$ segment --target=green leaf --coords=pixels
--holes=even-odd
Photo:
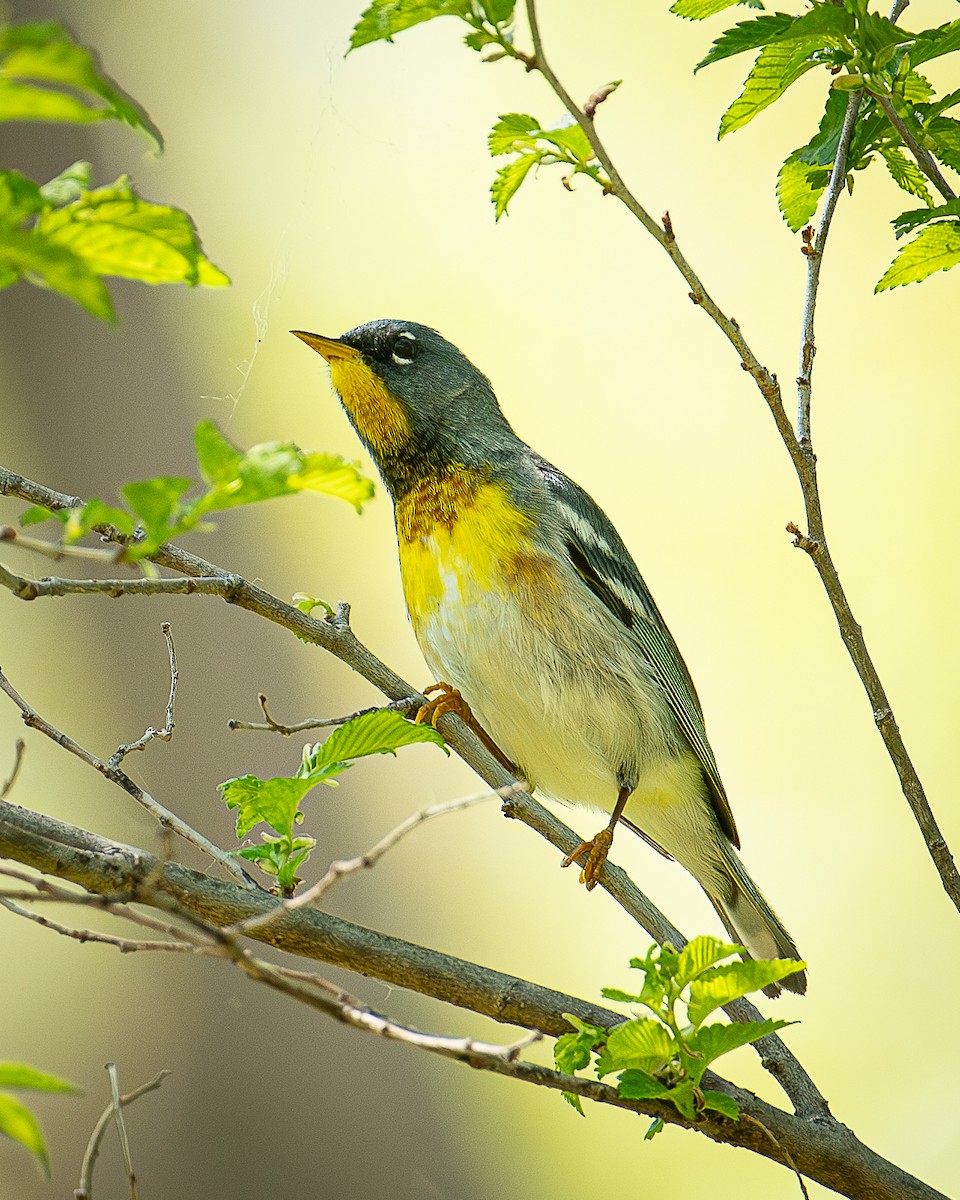
[[[960,221],[944,221],[924,227],[913,240],[901,249],[875,287],[875,293],[910,283],[921,281],[937,271],[948,270],[960,261]]]
[[[64,540],[69,543],[75,542],[100,526],[112,526],[128,537],[134,533],[135,524],[130,514],[126,511],[108,506],[97,498],[85,502],[82,507],[65,511],[62,515],[65,525]]]
[[[536,149],[538,137],[541,131],[540,123],[532,115],[519,113],[511,113],[501,115],[488,136],[488,146],[491,157],[508,153]]]
[[[598,1035],[587,1030],[579,1030],[575,1032],[560,1035],[554,1045],[554,1059],[557,1069],[565,1073],[571,1074],[588,1066],[591,1060],[593,1046],[598,1043]],[[601,1032],[600,1037],[605,1035]]]
[[[498,26],[506,24],[512,20],[515,6],[515,0],[481,0],[485,16],[490,23]]]
[[[923,31],[916,36],[916,40],[909,52],[910,64],[915,67],[926,61],[960,50],[960,18],[949,23],[936,28]]]
[[[51,91],[41,87],[21,83],[5,78],[0,73],[0,121],[28,121],[67,122],[75,124],[98,122],[110,116],[105,109],[90,106],[71,94]]]
[[[540,139],[553,145],[563,154],[570,154],[582,163],[590,162],[595,156],[586,134],[574,121],[549,130],[542,130]]]
[[[32,1112],[17,1097],[4,1093],[0,1093],[0,1133],[20,1143],[36,1157],[45,1175],[49,1176],[49,1161],[46,1146],[40,1126]]]
[[[72,203],[43,214],[37,223],[36,232],[81,257],[95,274],[129,278],[152,284],[181,283],[189,285],[223,286],[229,283],[228,278],[208,261],[202,253],[197,233],[189,216],[181,210],[144,201],[136,195],[123,177],[111,185],[85,193]]]
[[[816,211],[821,197],[829,182],[830,170],[804,163],[799,160],[800,151],[796,151],[786,159],[778,174],[777,185],[778,206],[789,228],[795,233],[808,224]]]
[[[0,91],[0,119],[41,120],[88,120],[116,119],[143,133],[153,141],[157,150],[162,148],[162,137],[144,109],[101,70],[92,51],[74,41],[64,27],[55,22],[9,25],[0,32],[0,80],[5,86]],[[43,111],[39,89],[33,86],[37,83],[55,85],[46,91],[46,97],[69,96],[60,89],[71,88],[82,94],[77,101],[80,107],[73,114],[52,116]],[[4,115],[2,90],[8,91],[8,101],[17,88],[27,92],[28,110],[13,118]],[[88,97],[97,97],[105,107],[93,108]],[[38,107],[30,111],[30,98]],[[94,114],[84,116],[81,109]],[[32,81],[28,87],[21,81]]]
[[[604,1072],[626,1068],[634,1068],[653,1073],[673,1057],[677,1048],[673,1036],[661,1022],[650,1018],[635,1018],[613,1029],[607,1037],[604,1062]]]
[[[573,1092],[563,1091],[561,1094],[564,1100],[577,1112],[585,1118],[585,1113],[583,1109],[580,1097]]]
[[[915,71],[911,71],[896,85],[895,94],[907,102],[913,104],[924,103],[934,95],[934,87],[921,75]]]
[[[192,479],[179,477],[158,477],[153,479],[128,483],[119,490],[132,511],[140,518],[146,537],[135,549],[143,554],[150,553],[183,528],[181,497],[193,484]]]
[[[228,809],[237,809],[236,832],[238,838],[243,838],[260,822],[266,823],[279,834],[291,837],[300,802],[311,789],[323,780],[282,777],[262,780],[252,774],[224,781],[217,786]]]
[[[601,994],[603,998],[622,1003],[633,1004],[643,1002],[640,995],[629,993],[618,988],[605,987],[601,989]]]
[[[713,1090],[708,1089],[701,1092],[703,1107],[717,1112],[731,1120],[738,1120],[740,1111],[736,1100],[726,1094]]]
[[[19,519],[19,524],[23,527],[41,523],[55,517],[61,520],[65,519],[60,512],[54,512],[41,506],[31,506],[21,513]]]
[[[644,1134],[644,1141],[651,1141],[655,1136],[662,1132],[665,1127],[664,1121],[660,1118],[655,1118],[650,1124]]]
[[[617,1090],[620,1096],[626,1099],[644,1100],[659,1099],[671,1100],[671,1089],[648,1073],[639,1069],[624,1070],[618,1081]]]
[[[210,489],[199,505],[203,512],[226,509],[305,491],[315,491],[333,496],[349,503],[359,512],[374,493],[373,483],[353,464],[335,455],[320,453],[306,453],[290,442],[274,442],[257,445],[245,452],[232,444],[211,421],[202,421],[195,428],[195,443],[199,468]]]
[[[678,989],[685,986],[715,964],[741,951],[743,947],[735,944],[727,943],[708,935],[700,935],[691,940],[680,952],[675,979]]]
[[[41,1071],[21,1062],[0,1062],[0,1087],[16,1087],[49,1092],[78,1093],[80,1089],[73,1083],[60,1077]]]
[[[495,217],[497,221],[507,213],[508,204],[523,183],[531,168],[539,162],[541,157],[538,153],[522,155],[498,170],[490,190],[495,209]]]
[[[702,20],[743,2],[743,0],[676,0],[668,11],[682,18],[693,20]],[[760,7],[756,4],[750,3],[748,7]]]
[[[822,48],[823,38],[811,37],[787,42],[778,42],[763,48],[745,82],[742,94],[733,102],[722,116],[718,134],[720,138],[747,125],[755,116],[777,100],[807,71],[817,65],[810,57],[815,50]]]
[[[829,89],[824,112],[817,132],[808,144],[796,152],[798,160],[804,164],[831,167],[835,160],[849,99],[839,91]]]
[[[762,1021],[734,1022],[729,1024],[717,1023],[702,1027],[686,1042],[686,1048],[700,1057],[693,1060],[688,1069],[695,1082],[699,1083],[707,1067],[719,1057],[744,1045],[750,1044],[771,1033],[793,1023],[782,1019],[773,1020],[767,1019]]]
[[[25,276],[32,282],[43,285],[75,301],[93,315],[110,323],[115,319],[112,303],[104,285],[86,263],[70,249],[56,243],[35,230],[27,231],[0,226],[0,272],[17,277]]]
[[[56,208],[75,201],[90,188],[92,165],[88,162],[79,159],[40,188],[42,199]]]
[[[936,116],[925,125],[924,132],[928,137],[932,137],[935,143],[933,151],[940,160],[956,171],[960,171],[960,122],[954,119],[940,116]]]
[[[440,746],[448,754],[442,735],[428,724],[417,724],[408,720],[395,710],[383,709],[364,714],[338,727],[325,742],[310,748],[310,773],[322,770],[328,764],[384,753],[396,754],[396,750],[406,745],[425,742]],[[308,759],[306,749],[304,763]]]
[[[694,73],[706,66],[743,52],[764,46],[774,41],[792,25],[796,19],[789,14],[777,13],[762,16],[740,23],[724,32],[715,40],[707,54],[694,68]]]
[[[955,217],[960,218],[960,199],[955,199],[935,207],[909,211],[902,213],[893,220],[895,235],[898,239],[908,233],[912,232],[921,225],[927,224],[936,219],[946,217]]]
[[[470,0],[374,0],[364,12],[351,34],[350,51],[377,41],[392,42],[395,34],[437,17],[451,15],[465,18],[471,9]]]
[[[749,959],[724,966],[712,968],[691,984],[688,1011],[689,1021],[697,1027],[711,1012],[734,999],[760,989],[785,977],[803,968],[806,964],[800,961],[780,959],[768,960]]]
[[[44,200],[38,185],[16,170],[0,171],[0,223],[17,225],[43,208]]]
[[[909,160],[899,148],[888,146],[881,148],[880,152],[891,176],[901,189],[917,197],[933,208],[933,200],[926,183],[926,178],[915,162]]]

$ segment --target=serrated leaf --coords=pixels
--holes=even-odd
[[[488,135],[487,142],[491,156],[497,156],[507,153],[537,148],[537,138],[541,130],[539,122],[532,115],[519,113],[508,113],[500,116]]]
[[[577,123],[570,123],[550,130],[542,130],[540,136],[541,141],[545,141],[556,147],[562,153],[568,153],[582,163],[588,162],[595,157],[587,136]]]
[[[646,1072],[639,1069],[630,1069],[624,1071],[620,1077],[617,1086],[617,1090],[620,1096],[626,1099],[644,1100],[659,1099],[670,1099],[671,1089]]]
[[[715,964],[742,950],[742,946],[725,942],[708,935],[700,935],[691,940],[680,952],[675,977],[676,987],[682,988]]]
[[[910,64],[915,67],[926,61],[957,51],[960,47],[960,18],[949,23],[936,28],[923,31],[916,36],[916,40],[909,50]]]
[[[718,137],[722,137],[747,125],[754,117],[781,97],[789,87],[817,64],[809,56],[824,44],[821,37],[774,43],[763,48],[745,82],[743,92],[728,108],[721,118]]]
[[[797,159],[804,164],[831,168],[836,156],[848,105],[848,98],[834,89],[829,89],[824,112],[817,132],[807,145],[796,152]]]
[[[769,960],[751,959],[713,968],[691,983],[687,1018],[696,1027],[713,1011],[732,1000],[769,985],[803,968],[806,964],[799,961],[781,959]]]
[[[960,122],[954,119],[940,116],[936,116],[925,125],[924,133],[933,138],[936,144],[933,151],[937,158],[956,171],[960,171]]]
[[[561,1094],[566,1103],[570,1106],[583,1117],[585,1117],[585,1113],[579,1096],[574,1093],[562,1090]]]
[[[701,1095],[703,1107],[717,1112],[731,1120],[739,1120],[739,1106],[734,1098],[718,1091],[708,1089],[702,1091]]]
[[[306,795],[320,780],[280,777],[262,780],[252,774],[225,781],[217,786],[227,807],[237,809],[236,832],[238,838],[244,838],[257,824],[266,823],[279,834],[291,837],[300,803]]]
[[[929,82],[916,71],[910,71],[902,81],[898,81],[896,95],[900,96],[907,102],[913,104],[924,103],[933,96],[935,90]]]
[[[190,285],[223,286],[230,282],[228,278],[205,259],[192,221],[183,210],[148,202],[138,197],[124,178],[111,185],[84,193],[76,201],[40,215],[35,232],[79,256],[95,274],[118,276],[152,284],[177,283]],[[201,266],[206,265],[201,278]]]
[[[591,1060],[593,1046],[596,1038],[583,1031],[576,1032],[560,1035],[554,1045],[554,1059],[557,1069],[562,1072],[571,1074],[588,1066]]]
[[[106,525],[115,527],[121,533],[128,536],[134,532],[134,522],[128,512],[107,505],[98,499],[94,498],[87,501],[80,508],[68,510],[64,513],[64,540],[69,543],[75,542],[98,527]]]
[[[338,498],[352,505],[359,514],[364,504],[374,496],[374,483],[361,473],[355,464],[351,463],[337,455],[318,452],[305,453],[302,468],[288,478],[288,484],[292,489],[313,491]]]
[[[44,198],[37,184],[16,170],[0,171],[0,224],[17,225],[43,208]]]
[[[650,1124],[644,1134],[644,1140],[649,1141],[662,1132],[665,1127],[664,1121],[660,1118],[655,1118]]]
[[[363,12],[351,35],[350,51],[378,41],[392,42],[394,35],[407,29],[438,17],[451,15],[464,18],[471,9],[470,0],[376,0]]]
[[[777,177],[777,197],[780,210],[791,231],[795,233],[808,224],[816,211],[821,197],[829,182],[830,170],[799,161],[799,151],[794,151],[783,164]]]
[[[35,230],[28,231],[0,226],[0,269],[43,285],[73,300],[95,316],[110,323],[115,319],[112,303],[104,285],[84,260],[67,247],[57,244]]]
[[[144,109],[101,70],[92,51],[73,40],[68,31],[55,21],[6,26],[0,33],[0,77],[7,91],[21,86],[20,81],[29,80],[34,102],[39,101],[37,82],[53,84],[54,88],[47,91],[47,97],[69,95],[60,89],[71,88],[81,93],[79,104],[86,112],[75,110],[73,116],[65,115],[66,106],[62,106],[60,115],[50,116],[36,110],[15,119],[88,121],[92,119],[116,119],[143,133],[154,142],[156,149],[162,149],[162,137]],[[88,97],[95,97],[103,102],[104,108],[93,109],[94,116],[85,115],[92,110]],[[0,94],[0,114],[4,110]]]
[[[899,148],[888,146],[881,148],[880,152],[891,176],[901,189],[921,199],[933,208],[933,200],[926,183],[926,178],[915,162],[909,160]]]
[[[485,16],[493,25],[503,25],[511,21],[513,17],[516,0],[481,0]]]
[[[789,14],[777,13],[762,16],[740,23],[724,32],[715,40],[707,54],[694,68],[694,73],[706,66],[743,52],[764,46],[774,41],[792,25],[796,18]]]
[[[927,226],[909,243],[901,249],[875,287],[876,293],[910,283],[922,281],[932,274],[950,269],[960,261],[960,222],[944,221]]]
[[[383,709],[357,717],[338,727],[325,742],[314,748],[311,758],[311,771],[321,770],[328,763],[351,760],[376,754],[394,753],[403,746],[426,742],[441,746],[448,754],[442,735],[428,724],[417,724],[408,720],[395,710]]]
[[[700,1057],[692,1060],[688,1065],[688,1069],[695,1082],[699,1083],[707,1067],[718,1058],[736,1048],[755,1042],[766,1035],[793,1023],[782,1019],[761,1021],[735,1022],[729,1024],[717,1023],[702,1027],[686,1042],[686,1047]]]
[[[743,0],[676,0],[668,11],[682,18],[693,20],[702,20],[743,2]],[[751,3],[747,7],[758,7],[758,5]]]
[[[47,1092],[78,1093],[80,1089],[72,1082],[19,1062],[0,1062],[0,1087],[10,1087],[25,1088]]]
[[[17,1097],[0,1092],[0,1133],[18,1142],[33,1154],[38,1161],[45,1175],[49,1176],[49,1161],[45,1141],[39,1124],[33,1113]]]
[[[169,539],[181,525],[181,497],[193,484],[192,479],[180,477],[158,477],[149,480],[130,482],[120,489],[121,494],[130,508],[140,519],[146,535],[145,541],[156,547]]]
[[[498,170],[490,190],[495,209],[495,217],[497,221],[507,213],[508,204],[523,183],[531,168],[539,162],[541,157],[537,152],[522,155]]]
[[[605,987],[601,989],[601,996],[606,999],[612,1000],[620,1003],[635,1004],[641,1002],[641,996],[636,994],[626,992],[618,988]]]
[[[635,1018],[611,1030],[608,1036],[605,1051],[605,1070],[618,1070],[626,1068],[635,1068],[649,1072],[655,1071],[672,1058],[677,1048],[672,1035],[661,1022],[650,1018]]]
[[[104,109],[86,104],[79,98],[68,93],[58,92],[4,78],[0,74],[0,121],[21,121],[60,122],[76,124],[94,123],[108,118],[108,113]]]
[[[907,211],[894,218],[893,222],[895,235],[898,239],[908,233],[912,232],[920,226],[945,217],[955,217],[960,218],[960,199],[955,199],[935,207]]]

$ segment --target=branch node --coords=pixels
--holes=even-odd
[[[676,240],[671,218],[669,212],[665,210],[662,215],[662,225],[664,234],[667,241],[672,243]]]
[[[893,718],[892,708],[886,707],[873,710],[873,719],[878,726]]]
[[[818,540],[803,533],[801,529],[791,520],[785,527],[787,532],[792,535],[792,543],[794,547],[803,550],[814,557],[820,550],[820,544]]]

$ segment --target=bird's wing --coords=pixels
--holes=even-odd
[[[587,493],[555,467],[531,452],[532,463],[555,501],[567,553],[572,566],[588,588],[624,626],[652,666],[678,724],[699,761],[709,785],[714,808],[723,832],[737,848],[740,844],[730,805],[706,734],[701,706],[691,677],[678,648],[622,539],[609,519]]]

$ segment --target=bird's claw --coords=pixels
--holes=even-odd
[[[580,881],[590,891],[596,887],[606,861],[613,838],[613,830],[608,826],[589,841],[583,842],[570,854],[563,859],[562,868],[569,867],[584,854],[588,855],[580,873]]]

